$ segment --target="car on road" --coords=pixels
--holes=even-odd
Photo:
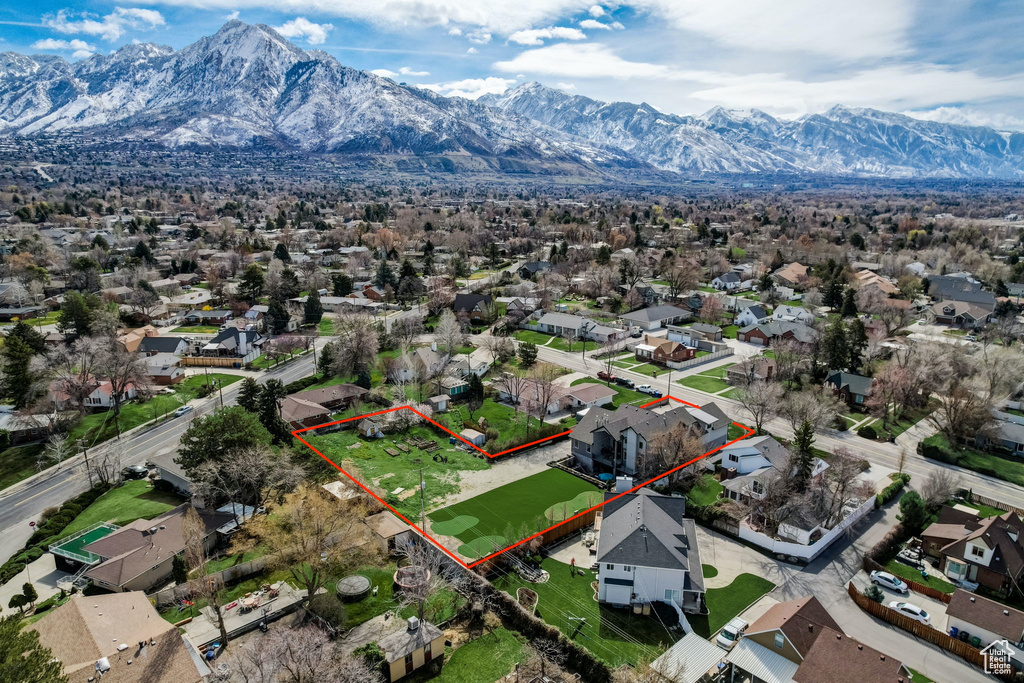
[[[889,603],[890,608],[905,616],[918,621],[926,625],[930,625],[930,615],[922,608],[914,604],[902,601],[894,601]]]
[[[631,389],[634,388],[634,382],[630,379],[623,377],[615,377],[613,381],[618,385],[627,387]]]
[[[749,625],[746,621],[738,617],[736,617],[729,622],[726,626],[721,629],[716,639],[716,644],[727,651],[732,649],[738,641]]]
[[[138,464],[133,466],[122,468],[121,475],[122,479],[128,480],[143,479],[149,475],[149,469],[144,465]]]
[[[636,386],[636,391],[650,395],[659,399],[662,395],[662,393],[648,384]]]
[[[909,588],[907,584],[894,575],[886,572],[875,570],[870,573],[870,579],[873,584],[904,594],[909,594]]]
[[[598,371],[597,377],[602,380],[609,381],[613,381],[617,378],[614,375],[606,371]]]
[[[977,340],[976,336],[974,335],[968,335],[965,337],[966,341],[972,342],[976,342]]]
[[[180,407],[174,411],[174,416],[179,417],[193,411],[194,407],[185,405]]]

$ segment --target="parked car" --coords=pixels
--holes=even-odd
[[[614,375],[606,371],[598,371],[597,377],[602,380],[609,381],[613,381],[617,378]]]
[[[634,388],[634,382],[628,378],[622,377],[615,377],[614,381],[617,385],[624,386],[630,388]]]
[[[180,407],[174,411],[174,416],[179,417],[193,411],[195,409],[191,406],[186,405]]]
[[[143,479],[148,476],[149,470],[146,466],[139,464],[132,466],[123,468],[121,472],[121,477],[126,480]]]
[[[719,633],[716,639],[716,644],[726,650],[731,650],[738,641],[748,626],[746,621],[738,617],[736,617],[729,622]]]
[[[922,608],[911,603],[900,601],[894,601],[889,603],[889,607],[894,610],[903,615],[920,622],[926,625],[930,625],[930,615]]]
[[[972,342],[976,342],[977,340],[976,336],[974,335],[968,335],[965,337],[966,341]]]
[[[870,573],[871,582],[876,585],[896,591],[903,594],[909,594],[909,588],[907,584],[894,575],[886,572],[876,570]]]
[[[636,386],[636,391],[650,395],[659,399],[662,395],[662,393],[648,384]]]

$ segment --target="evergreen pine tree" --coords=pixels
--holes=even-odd
[[[847,367],[848,361],[850,356],[843,323],[841,319],[836,318],[826,330],[821,343],[822,358],[826,365],[828,370],[841,370]]]
[[[237,400],[238,405],[242,407],[247,411],[253,413],[257,413],[259,409],[259,397],[262,389],[253,377],[247,377],[242,380]]]
[[[304,304],[304,320],[306,324],[318,325],[322,319],[324,311],[319,294],[316,290],[310,291]]]
[[[854,291],[852,288],[846,288],[843,297],[840,313],[843,318],[853,317],[857,315],[857,308]]]
[[[855,318],[850,323],[846,335],[849,358],[848,363],[848,369],[852,372],[857,372],[863,362],[863,354],[868,344],[868,340],[865,326],[862,320]]]
[[[291,319],[290,315],[282,303],[278,300],[274,300],[269,303],[267,315],[269,327],[272,334],[279,334],[286,331],[288,324]]]
[[[793,447],[796,452],[796,467],[795,482],[799,491],[805,490],[810,480],[813,469],[814,456],[813,451],[814,432],[811,424],[806,419],[794,434]]]
[[[279,242],[275,247],[273,254],[273,258],[280,260],[285,263],[289,263],[291,260],[290,254],[285,244]]]

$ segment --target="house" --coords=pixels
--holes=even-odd
[[[40,645],[50,651],[54,659],[60,662],[64,676],[73,681],[97,680],[102,679],[115,683],[202,683],[212,673],[187,635],[179,633],[175,626],[162,618],[143,592],[132,591],[123,593],[86,596],[80,593],[71,596],[67,602],[44,614],[43,618],[29,627],[38,633]]]
[[[772,319],[779,322],[798,323],[806,325],[810,325],[814,322],[815,318],[814,314],[806,308],[800,306],[782,305],[778,305],[772,315]]]
[[[286,396],[280,403],[280,417],[293,429],[300,429],[320,425],[330,421],[330,409],[312,401],[292,396]]]
[[[532,324],[539,331],[556,336],[570,335],[575,338],[582,338],[603,343],[620,339],[626,337],[626,330],[602,325],[580,316],[562,313],[545,313]],[[524,326],[529,326],[530,321],[524,321]]]
[[[863,406],[871,395],[873,379],[856,374],[835,370],[831,370],[826,378],[824,386],[833,391],[836,396],[851,406]]]
[[[928,296],[934,301],[938,302],[953,301],[973,304],[990,312],[994,309],[996,302],[995,296],[990,292],[984,291],[981,284],[972,278],[951,276],[937,276],[928,276]]]
[[[427,621],[420,620],[416,617],[409,617],[406,628],[379,639],[378,645],[384,653],[388,680],[392,682],[400,679],[436,659],[443,659],[445,648],[445,640],[443,631]]]
[[[50,552],[55,555],[58,567],[67,570],[68,566],[76,570],[83,565],[89,566],[84,575],[98,587],[114,592],[147,591],[166,583],[171,575],[173,558],[185,550],[183,524],[186,510],[193,504],[185,503],[151,520],[141,519],[83,546],[80,552],[73,553],[60,546],[50,546]],[[230,514],[197,510],[205,526],[204,545],[208,553],[217,542],[216,529],[233,519]]]
[[[536,412],[541,401],[548,400],[547,405],[544,410],[544,414],[552,414],[565,409],[570,402],[568,398],[571,388],[558,384],[551,384],[549,388],[542,383],[531,378],[525,380],[522,384],[518,398],[508,393],[507,387],[498,386],[498,396],[499,400],[513,404],[523,404],[529,412]]]
[[[635,492],[623,495],[606,492],[598,532],[596,559],[598,566],[598,601],[618,607],[665,602],[686,614],[708,614],[704,599],[705,589],[694,519],[685,518],[686,499],[660,495],[648,488],[642,488]]]
[[[583,409],[595,406],[602,406],[610,404],[617,395],[615,390],[603,384],[589,383],[582,383],[568,388],[568,396],[571,402],[571,406],[576,409]]]
[[[664,305],[640,309],[623,315],[620,318],[631,325],[639,327],[644,330],[655,330],[667,325],[682,322],[691,317],[691,312],[671,305]]]
[[[797,262],[791,262],[778,270],[772,275],[776,282],[782,285],[795,288],[801,286],[807,281],[809,268]]]
[[[445,375],[438,378],[436,382],[439,392],[442,391],[452,398],[460,395],[469,390],[469,383],[458,377],[449,375]]]
[[[759,305],[753,305],[746,308],[735,317],[734,322],[737,326],[744,327],[761,323],[770,320],[771,316],[763,306]]]
[[[844,635],[839,625],[814,596],[775,604],[749,626],[744,636],[724,658],[732,665],[734,680],[752,680],[770,683],[897,683],[911,681],[909,670],[899,661]]]
[[[686,327],[681,327],[673,325],[668,326],[666,338],[673,341],[679,341],[688,346],[700,348],[703,341],[705,347],[710,348],[710,343],[722,343],[722,328],[706,323],[695,323]]]
[[[771,341],[778,338],[785,339],[794,339],[802,343],[812,343],[817,336],[817,332],[809,326],[797,323],[779,322],[769,322],[747,326],[738,330],[737,337],[738,341],[766,346],[770,345]]]
[[[244,358],[250,354],[258,352],[265,340],[255,329],[249,329],[241,330],[236,327],[230,327],[221,331],[212,339],[201,347],[201,355],[206,356],[240,358]]]
[[[738,274],[730,271],[714,278],[710,284],[714,289],[721,291],[729,291],[740,288],[742,284],[742,280]]]
[[[480,447],[486,443],[486,435],[474,429],[466,428],[460,432],[459,436],[467,442]]]
[[[175,336],[145,336],[139,340],[136,349],[138,353],[148,356],[154,356],[158,354],[170,354],[176,356],[181,356],[186,354],[188,350],[188,343],[184,338]]]
[[[975,582],[992,590],[1006,594],[1024,578],[1024,543],[1021,538],[1024,522],[1012,511],[996,517],[981,518],[976,514],[945,506],[940,509],[937,521],[926,528],[921,534],[924,552],[930,556],[939,558],[939,569],[950,579]]]
[[[32,319],[47,314],[47,308],[42,306],[7,306],[5,307],[0,307],[0,321],[5,322],[16,320]]]
[[[1020,457],[1024,457],[1024,417],[1000,410],[995,408],[992,412],[994,419],[987,427],[976,434],[976,444],[982,448],[1001,448],[1007,450],[1010,454]]]
[[[490,295],[474,294],[466,294],[460,293],[455,296],[452,308],[456,314],[465,312],[471,322],[487,322],[490,311],[493,311],[493,300]]]
[[[449,372],[460,377],[465,378],[472,374],[482,378],[491,368],[490,354],[484,349],[474,349],[470,354],[459,354],[452,356],[451,362],[448,368]]]
[[[926,309],[928,318],[935,324],[971,329],[976,330],[982,328],[993,316],[992,310],[979,305],[968,302],[945,300],[934,304]]]
[[[174,459],[178,457],[177,450],[152,456],[150,460],[155,466],[155,470],[161,479],[168,483],[178,493],[187,497],[192,494],[194,485],[182,468]],[[199,507],[199,503],[193,498],[193,503]]]
[[[692,631],[685,635],[652,663],[651,668],[665,680],[677,683],[709,683],[722,680],[719,676],[723,671],[719,666],[726,653],[714,643]]]
[[[954,592],[946,610],[947,622],[947,632],[967,632],[971,635],[980,639],[982,648],[996,641],[1003,640],[1018,648],[1024,648],[1024,612],[958,588]]]
[[[527,314],[533,312],[540,304],[540,300],[534,297],[500,296],[495,299],[496,303],[505,304],[508,312],[519,311]]]
[[[126,303],[133,292],[133,288],[123,286],[104,289],[101,289],[99,293],[104,301],[122,303]]]
[[[853,280],[850,285],[858,290],[868,290],[875,289],[887,297],[894,296],[900,293],[900,288],[887,279],[867,269],[863,269],[853,273]]]
[[[373,420],[366,418],[359,422],[357,428],[361,436],[368,438],[383,438],[384,434],[379,425]]]
[[[609,472],[628,475],[635,474],[646,455],[649,442],[681,425],[690,429],[701,438],[704,446],[711,450],[726,443],[729,420],[716,404],[709,403],[699,408],[685,405],[662,404],[653,408],[643,408],[627,404],[621,405],[614,411],[599,407],[590,408],[574,429],[571,438],[571,452],[579,466],[589,472]]]
[[[745,385],[755,381],[771,381],[777,376],[777,363],[775,359],[758,356],[735,364],[727,369],[726,378],[727,383],[734,385]]]
[[[225,323],[233,317],[233,313],[230,310],[222,309],[216,310],[193,310],[188,312],[184,317],[185,323],[189,325],[221,325]]]
[[[117,341],[123,345],[129,352],[136,352],[144,339],[151,338],[155,338],[159,336],[159,331],[155,326],[147,325],[142,327],[130,330],[117,337]]]
[[[185,370],[178,363],[177,357],[166,354],[161,354],[147,358],[147,366],[146,375],[153,383],[159,386],[169,386],[178,384],[184,381],[186,377]]]
[[[93,381],[95,386],[92,392],[83,400],[82,404],[85,408],[94,409],[109,409],[115,406],[115,392],[110,379],[97,379]],[[63,389],[61,381],[57,380],[51,385],[50,396],[57,408],[61,410],[77,407],[72,405],[71,398]],[[118,401],[122,405],[137,397],[137,389],[133,383],[128,383],[122,390]]]
[[[635,348],[635,357],[639,360],[648,360],[658,364],[679,363],[694,358],[696,354],[696,349],[688,346],[679,341],[652,339],[646,334],[643,344],[637,344]]]
[[[724,471],[722,483],[724,497],[745,505],[761,499],[766,495],[765,483],[767,479],[794,467],[791,454],[786,448],[772,437],[765,435],[744,440],[731,445],[705,459],[705,466],[710,469],[721,467]],[[816,478],[829,468],[827,462],[815,456],[812,462],[811,478]]]
[[[339,411],[349,408],[355,403],[362,401],[369,391],[354,384],[344,383],[327,387],[305,390],[291,395],[295,398],[315,403],[331,410]]]
[[[538,273],[544,272],[551,269],[551,264],[546,261],[532,261],[524,264],[518,268],[517,273],[522,280],[533,280]]]

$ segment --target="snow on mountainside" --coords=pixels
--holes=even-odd
[[[326,52],[301,50],[268,27],[235,21],[179,51],[152,44],[127,45],[110,55],[96,55],[74,64],[53,56],[0,53],[0,135],[30,135],[81,132],[98,141],[142,141],[175,147],[187,145],[295,149],[319,152],[446,157],[446,167],[558,171],[635,168],[686,173],[811,173],[876,175],[890,177],[987,177],[1018,178],[1024,175],[1024,134],[923,121],[897,114],[841,107],[792,121],[779,120],[761,111],[737,112],[717,107],[700,116],[667,115],[646,104],[601,102],[531,83],[475,101],[447,97],[344,66]]]
[[[519,113],[558,130],[622,148],[641,160],[663,169],[688,173],[717,172],[785,172],[874,175],[913,177],[1024,176],[1024,134],[999,132],[988,128],[944,124],[868,109],[854,109],[838,106],[825,113],[806,116],[793,121],[778,120],[761,111],[736,112],[716,107],[697,117],[662,114],[648,105],[602,102],[552,89],[530,82],[500,95],[486,95],[481,101],[504,111]]]

